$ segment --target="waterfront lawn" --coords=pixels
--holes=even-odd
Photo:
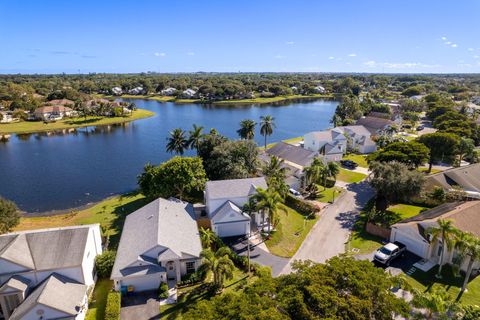
[[[477,277],[470,281],[467,287],[468,290],[461,296],[459,296],[460,291],[464,278],[464,274],[461,273],[460,277],[456,277],[453,272],[451,267],[449,265],[445,265],[442,269],[442,278],[440,279],[436,278],[435,276],[438,271],[438,265],[427,272],[424,272],[418,269],[410,275],[405,274],[408,284],[412,287],[422,292],[428,291],[433,287],[444,287],[453,299],[458,299],[461,304],[466,305],[480,305],[480,277]]]
[[[333,187],[324,189],[324,187],[320,186],[318,186],[319,190],[321,190],[318,197],[317,198],[318,201],[326,203],[333,203],[334,195],[334,190],[335,192],[335,199],[336,199],[340,196],[344,189],[339,187]]]
[[[336,179],[347,183],[356,183],[362,181],[366,176],[365,174],[349,170],[340,167],[340,171]]]
[[[101,320],[105,319],[105,310],[107,297],[109,293],[113,286],[113,282],[109,279],[99,279],[96,284],[93,293],[91,300],[89,303],[89,308],[86,315],[86,320]]]
[[[90,208],[65,214],[52,216],[40,217],[25,217],[21,218],[20,223],[14,230],[27,230],[49,228],[100,223],[105,232],[109,237],[110,242],[109,247],[114,250],[117,247],[125,218],[128,214],[147,204],[147,200],[139,193],[132,193],[110,198],[96,204]]]
[[[309,232],[317,220],[317,218],[314,214],[311,219],[305,219],[305,216],[296,211],[282,204],[279,207],[278,214],[279,221],[275,231],[273,231],[270,237],[265,242],[270,252],[275,255],[283,257],[292,257],[298,249]]]
[[[45,123],[42,121],[24,121],[4,124],[0,124],[0,134],[18,133],[21,134],[58,130],[91,126],[116,124],[128,122],[143,118],[151,117],[155,114],[150,111],[142,109],[136,109],[130,116],[120,117],[108,117],[92,116],[73,118],[67,118],[54,122]]]
[[[342,160],[349,160],[353,161],[357,163],[359,167],[368,168],[368,164],[366,159],[367,157],[366,155],[352,154],[348,154],[343,157]]]

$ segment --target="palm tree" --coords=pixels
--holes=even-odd
[[[189,130],[188,148],[198,150],[199,145],[204,135],[203,133],[203,129],[205,129],[201,126],[197,126],[196,124],[193,124],[193,130]]]
[[[465,291],[472,272],[473,266],[476,261],[480,260],[480,240],[471,234],[470,233],[460,232],[457,237],[455,244],[455,248],[459,250],[462,258],[468,257],[468,265],[467,270],[463,284],[461,290],[461,294]]]
[[[200,227],[200,236],[203,247],[207,248],[211,248],[210,249],[214,247],[213,245],[216,243],[217,237],[215,233],[210,229],[205,229],[207,228]]]
[[[437,240],[441,240],[441,254],[439,264],[439,268],[438,272],[436,276],[437,278],[441,278],[441,273],[444,261],[443,262],[446,249],[450,250],[453,246],[454,235],[458,233],[458,231],[453,225],[451,220],[447,220],[439,219],[437,223],[438,223],[438,227],[429,228],[427,232],[432,235],[432,242],[437,242]]]
[[[170,132],[170,137],[167,138],[168,144],[167,142],[166,150],[171,153],[174,152],[178,154],[183,155],[184,151],[189,148],[188,147],[188,141],[185,136],[185,132],[181,129],[177,128]]]
[[[247,119],[240,121],[240,129],[236,130],[239,135],[241,139],[253,140],[255,133],[255,128],[257,123],[253,120]]]
[[[257,205],[256,204],[256,209],[262,212],[264,217],[266,213],[268,217],[268,233],[270,236],[271,230],[271,225],[275,219],[278,209],[278,205],[282,200],[282,199],[279,193],[269,188],[266,189],[258,188],[256,194],[252,196]]]
[[[261,126],[260,129],[260,133],[264,136],[265,142],[265,150],[267,147],[267,136],[269,136],[273,133],[273,129],[276,127],[274,122],[275,118],[269,115],[265,115],[267,116],[262,116],[260,117],[261,121],[260,122]]]
[[[235,268],[233,261],[230,258],[230,250],[226,247],[220,247],[215,253],[210,249],[206,249],[201,252],[201,256],[203,259],[203,263],[200,269],[201,272],[205,272],[212,271],[214,279],[213,283],[218,289],[222,289],[225,279],[232,279]]]
[[[412,301],[412,305],[417,308],[421,308],[427,310],[426,319],[436,319],[436,315],[445,315],[447,312],[455,310],[457,306],[455,302],[451,300],[451,298],[446,290],[442,287],[438,287],[436,288],[432,288],[431,291],[423,292],[415,289],[413,290],[414,296]]]
[[[324,187],[326,187],[326,179],[330,177],[334,178],[334,179],[336,183],[336,178],[340,171],[340,167],[339,167],[338,163],[332,161],[327,164],[325,168],[324,181]]]
[[[279,158],[276,156],[271,156],[269,162],[264,164],[261,169],[262,173],[268,178],[277,177],[281,177],[285,178],[286,173],[286,169],[284,166],[284,160]]]
[[[311,188],[313,184],[319,184],[323,179],[326,175],[326,168],[321,158],[317,157],[312,162],[309,166],[304,168],[306,183],[307,188]]]

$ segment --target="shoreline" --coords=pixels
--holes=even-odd
[[[14,134],[20,135],[25,134],[30,134],[46,132],[52,132],[62,130],[68,130],[87,127],[96,126],[117,125],[151,117],[156,113],[145,109],[138,109],[133,112],[131,116],[123,117],[105,117],[89,116],[86,121],[82,118],[67,118],[56,122],[45,124],[41,121],[26,121],[4,124],[0,124],[0,138]],[[28,126],[35,128],[29,130]],[[13,126],[13,130],[9,128]],[[75,123],[76,120],[79,124]],[[66,123],[68,122],[74,122],[72,123]]]

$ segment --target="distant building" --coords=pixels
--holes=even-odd
[[[382,118],[370,116],[366,116],[361,118],[356,121],[356,125],[364,126],[371,134],[372,135],[380,135],[390,128],[391,126],[395,124],[395,122],[389,119]]]
[[[111,90],[112,94],[115,95],[122,95],[123,91],[121,87],[113,87]]]
[[[187,98],[192,98],[196,95],[196,91],[192,89],[187,89],[182,92],[182,97]]]
[[[164,88],[166,89],[161,90],[160,94],[164,96],[172,96],[177,90],[178,89],[171,87],[167,87],[169,88]]]
[[[13,121],[14,121],[14,119],[12,113],[7,111],[0,111],[0,123],[9,123]]]
[[[133,88],[129,90],[128,89],[128,94],[135,95],[139,95],[144,93],[144,88],[140,86]]]
[[[317,86],[313,89],[315,93],[317,93],[321,94],[326,93],[326,89],[322,86],[318,85],[320,86]]]
[[[71,108],[63,106],[64,105],[48,105],[35,109],[34,113],[34,117],[39,120],[46,121],[62,120],[64,117],[68,117],[73,116],[74,112]]]

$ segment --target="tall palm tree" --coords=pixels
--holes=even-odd
[[[321,158],[317,157],[316,157],[309,166],[304,168],[305,177],[306,181],[305,182],[307,187],[309,187],[314,184],[318,184],[322,181],[326,174],[326,168]]]
[[[452,220],[446,220],[440,219],[436,222],[438,223],[438,227],[429,228],[427,232],[432,235],[432,242],[437,242],[439,239],[441,243],[441,252],[439,264],[439,268],[438,272],[436,276],[437,278],[441,278],[441,273],[444,262],[444,256],[446,250],[450,250],[453,246],[454,242],[454,236],[459,232],[453,225]]]
[[[257,123],[253,120],[249,119],[245,119],[240,122],[240,129],[236,130],[239,135],[241,139],[253,140],[255,133],[255,128]]]
[[[215,243],[216,243],[217,237],[215,233],[210,229],[205,229],[207,228],[200,227],[199,232],[200,230],[200,236],[202,244],[204,248],[208,248],[212,249],[213,248]]]
[[[422,315],[422,318],[426,317],[426,319],[437,319],[437,315],[445,315],[450,311],[454,311],[458,306],[451,298],[447,291],[442,287],[438,287],[436,288],[432,288],[430,291],[424,292],[414,289],[413,294],[412,305],[417,308],[425,309],[427,313],[424,315]]]
[[[177,128],[170,132],[170,137],[166,138],[168,142],[166,148],[167,152],[174,153],[172,152],[182,155],[187,148],[188,150],[188,141],[185,136],[185,132],[181,129]]]
[[[337,176],[340,172],[340,168],[337,162],[334,162],[332,161],[328,163],[325,168],[324,181],[324,187],[326,187],[326,179],[332,177],[336,183],[336,178]]]
[[[269,188],[266,189],[258,188],[256,194],[251,197],[256,201],[256,209],[262,212],[264,216],[267,215],[268,219],[268,233],[270,236],[271,230],[271,225],[275,219],[278,211],[278,206],[282,199],[279,193]]]
[[[281,177],[285,178],[286,172],[286,167],[284,167],[284,160],[279,158],[276,156],[271,156],[269,162],[264,164],[261,169],[262,173],[268,178],[277,177]]]
[[[472,272],[473,266],[475,262],[480,260],[480,240],[471,234],[470,233],[460,232],[457,237],[455,244],[455,248],[461,253],[461,257],[464,258],[468,257],[468,265],[467,270],[463,284],[461,290],[462,294],[465,291]]]
[[[226,247],[220,247],[215,253],[210,249],[206,249],[201,252],[201,256],[203,259],[203,263],[199,270],[205,272],[212,271],[214,279],[213,283],[218,289],[222,289],[225,279],[232,279],[235,268],[233,261],[230,258],[230,250]]]
[[[267,116],[261,116],[260,119],[261,119],[260,124],[260,133],[264,136],[265,142],[265,150],[267,147],[267,136],[270,136],[273,132],[273,130],[276,126],[274,122],[275,118],[269,115],[265,115]]]
[[[198,126],[195,124],[193,124],[193,130],[189,130],[188,146],[190,149],[194,149],[197,150],[204,135],[203,132],[204,127],[202,126]]]

